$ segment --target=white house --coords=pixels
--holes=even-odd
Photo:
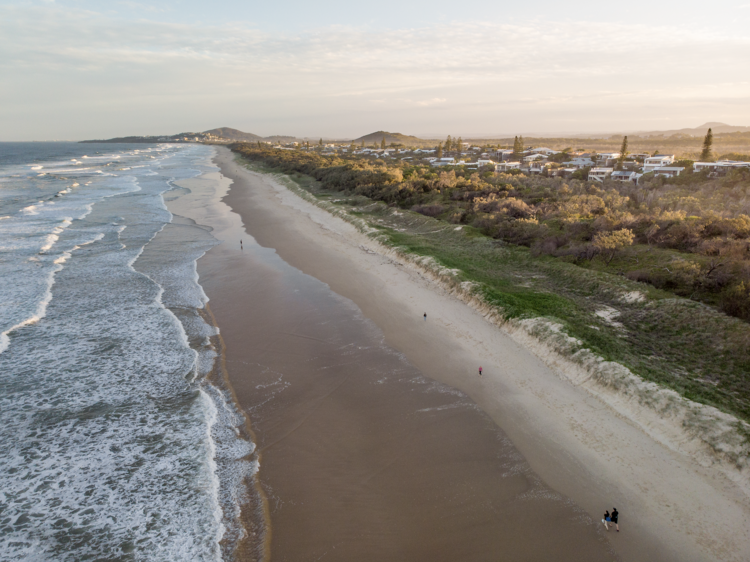
[[[621,153],[617,152],[613,152],[611,153],[598,153],[597,156],[597,160],[604,160],[602,161],[611,160],[615,160],[619,158]]]
[[[750,162],[724,160],[723,161],[713,162],[695,162],[693,165],[693,172],[699,172],[704,170],[708,170],[712,172],[724,171],[728,171],[734,168],[743,167],[750,167]]]
[[[538,160],[546,160],[547,156],[544,155],[539,153],[535,153],[524,157],[523,160],[525,162],[530,162]]]
[[[552,149],[545,147],[539,147],[537,148],[533,148],[532,147],[531,152],[548,156],[561,153],[559,152],[561,151],[556,151]]]
[[[595,163],[592,159],[588,158],[581,157],[577,157],[568,162],[564,162],[566,166],[571,168],[580,169],[587,167],[593,167]]]
[[[501,149],[496,151],[496,156],[499,161],[502,161],[509,160],[513,157],[514,151],[510,149]]]
[[[488,159],[478,159],[477,162],[478,167],[486,166],[488,165],[495,166],[496,164],[497,163],[492,160]]]
[[[456,164],[455,159],[456,158],[450,157],[446,157],[438,159],[432,161],[432,166],[451,166]]]
[[[547,168],[552,165],[550,162],[537,161],[530,163],[529,170],[530,173],[541,173]]]
[[[686,168],[682,167],[670,167],[666,166],[664,167],[658,168],[653,171],[656,176],[672,177],[679,176],[681,172]]]
[[[502,162],[497,164],[495,168],[497,172],[504,172],[508,171],[512,169],[520,169],[521,163],[517,161],[513,162]]]
[[[613,168],[592,168],[588,174],[588,181],[593,181],[602,182],[614,172]]]
[[[646,173],[651,172],[659,168],[666,167],[673,163],[675,159],[673,155],[660,155],[656,156],[652,156],[645,158],[644,163],[643,172]]]
[[[637,180],[640,175],[633,171],[616,171],[611,174],[611,179],[618,181],[626,182],[628,181],[637,182]]]

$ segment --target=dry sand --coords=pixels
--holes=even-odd
[[[285,262],[327,284],[337,294],[351,300],[385,337],[386,345],[402,353],[410,368],[468,395],[496,424],[499,437],[507,435],[534,472],[541,477],[540,490],[552,489],[573,501],[597,521],[604,509],[619,508],[622,532],[608,534],[608,542],[623,560],[747,560],[750,549],[748,498],[719,470],[700,466],[684,454],[669,449],[583,389],[570,383],[468,306],[454,298],[416,270],[385,256],[377,245],[350,225],[292,194],[267,175],[256,174],[235,163],[227,149],[220,148],[216,160],[223,175],[235,181],[225,202],[242,217],[245,229],[264,247],[273,248]],[[553,530],[559,521],[550,517],[543,533],[529,533],[536,525],[527,525],[517,544],[553,533],[558,542],[549,552],[558,560],[572,545]],[[469,456],[462,459],[463,482],[489,482],[493,477],[492,461],[475,476]],[[478,437],[458,454],[473,455],[492,446],[471,423]],[[221,269],[211,271],[199,266],[204,286],[221,277]],[[453,537],[470,536],[477,524],[470,517]],[[294,453],[276,459],[279,472],[294,462]],[[404,474],[404,491],[412,491],[421,479]],[[363,405],[369,401],[355,392],[345,401]],[[452,420],[443,418],[441,432],[450,431]],[[400,559],[420,559],[406,548]],[[480,560],[480,556],[470,553],[459,559]],[[261,466],[271,462],[272,445]],[[475,369],[481,364],[485,375],[479,379]],[[287,532],[302,522],[288,521]],[[244,403],[250,406],[257,397],[247,396]],[[467,421],[456,420],[457,427],[467,427]],[[289,490],[303,498],[303,489]],[[400,450],[410,451],[399,438]],[[426,323],[421,319],[424,311],[429,315]],[[425,499],[436,492],[426,489]],[[304,513],[315,513],[308,505]],[[406,410],[414,404],[402,404]]]

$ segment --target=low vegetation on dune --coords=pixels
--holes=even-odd
[[[260,160],[283,171],[304,173],[317,179],[325,189],[359,195],[455,224],[471,226],[489,237],[528,247],[534,255],[549,255],[581,267],[614,273],[716,307],[730,315],[750,321],[750,169],[736,169],[724,178],[709,179],[704,173],[687,173],[672,179],[657,176],[637,186],[630,182],[608,181],[597,183],[582,180],[506,174],[458,167],[445,171],[433,167],[353,157],[326,157],[313,152],[272,150],[245,145],[237,149],[250,160]]]
[[[388,244],[457,272],[456,282],[477,286],[484,301],[496,306],[507,321],[549,320],[565,334],[565,355],[573,357],[583,349],[624,366],[643,379],[676,391],[679,395],[750,421],[750,224],[750,178],[737,174],[712,180],[698,174],[678,177],[678,184],[655,179],[642,186],[502,174],[491,171],[450,170],[350,157],[327,157],[304,151],[263,149],[252,145],[235,145],[234,150],[264,172],[280,172],[323,202],[365,220]],[[746,425],[735,428],[747,438]]]

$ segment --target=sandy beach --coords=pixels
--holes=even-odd
[[[570,383],[470,307],[451,296],[417,270],[397,261],[349,224],[304,201],[266,175],[254,173],[236,163],[230,151],[218,147],[215,162],[232,184],[223,202],[207,200],[191,218],[214,228],[214,235],[224,241],[199,261],[198,272],[226,345],[226,366],[239,403],[254,428],[261,457],[259,479],[269,499],[271,557],[280,560],[486,560],[745,560],[750,549],[748,500],[724,474],[660,443],[586,391]],[[604,510],[618,507],[622,532],[605,532],[599,521]],[[221,177],[188,181],[224,181]]]

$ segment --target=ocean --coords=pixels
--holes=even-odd
[[[242,418],[223,389],[208,380],[217,363],[216,328],[205,321],[203,311],[208,300],[199,283],[195,262],[217,242],[209,228],[171,214],[164,205],[174,182],[217,169],[212,165],[213,148],[201,145],[136,145],[53,143],[0,143],[0,449],[0,561],[159,560],[226,560],[244,532],[239,520],[240,506],[249,492],[244,486],[257,468],[251,460],[254,444],[241,437]]]

